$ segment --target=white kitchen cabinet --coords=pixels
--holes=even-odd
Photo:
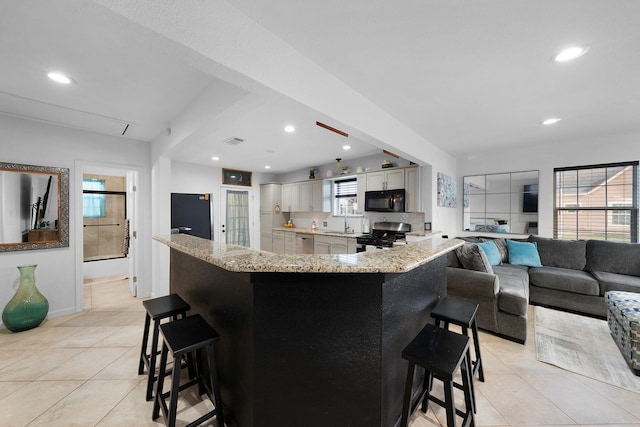
[[[349,237],[348,239],[347,237],[347,252],[348,254],[352,254],[357,252],[357,246],[356,239],[354,236],[353,238]]]
[[[399,189],[404,188],[404,181],[405,175],[404,168],[396,168],[398,169],[385,170],[374,172],[370,172],[366,174],[366,191],[375,191]]]
[[[339,254],[356,253],[356,238],[319,235],[315,235],[314,240],[314,254]]]
[[[385,182],[385,174],[382,170],[378,172],[370,172],[366,174],[366,191],[379,191],[384,190]]]
[[[281,207],[283,212],[290,212],[295,211],[294,208],[297,207],[298,201],[298,187],[297,183],[288,183],[282,185],[282,205]],[[295,201],[294,198],[294,193],[295,195]]]
[[[331,246],[329,242],[325,241],[322,237],[323,236],[316,235],[314,238],[314,254],[330,254],[330,248]]]
[[[322,180],[312,181],[312,207],[311,211],[318,212],[323,211],[323,184],[324,184]]]
[[[288,183],[282,185],[282,210],[285,212],[300,212],[323,211],[323,180],[307,181]]]
[[[420,212],[421,204],[421,196],[419,175],[420,175],[419,167],[415,166],[416,167],[409,167],[404,169],[405,177],[404,181],[405,193],[405,212]]]
[[[291,232],[285,231],[284,234],[284,254],[296,254],[296,234],[295,232]]]
[[[272,233],[272,250],[274,253],[283,254],[285,253],[285,231],[274,230]]]
[[[304,182],[298,182],[298,188],[299,202],[298,206],[300,212],[307,212],[313,210],[313,189],[311,180]]]
[[[272,229],[276,227],[281,227],[285,221],[284,214],[276,212],[276,205],[280,206],[282,211],[282,185],[277,183],[271,183],[269,184],[264,184],[260,186],[260,244],[261,250],[269,251],[273,251],[272,233]]]
[[[367,190],[367,184],[366,180],[367,178],[367,174],[357,174],[357,205],[356,214],[364,214],[365,202],[365,193]]]
[[[260,242],[261,246],[260,249],[264,251],[267,251],[272,252],[273,250],[273,241],[272,232],[270,231],[268,232],[261,232],[260,235]]]

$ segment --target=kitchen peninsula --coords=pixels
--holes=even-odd
[[[430,239],[397,248],[342,255],[284,255],[214,242],[182,234],[153,237],[170,248],[170,290],[179,294],[221,334],[216,349],[223,401],[240,427],[284,425],[327,426],[394,426],[400,419],[406,367],[400,352],[428,321],[430,313],[440,298],[446,295],[446,253],[463,243],[458,240]]]

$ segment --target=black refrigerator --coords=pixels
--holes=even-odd
[[[171,223],[172,233],[184,233],[211,240],[213,240],[213,199],[211,194],[203,194],[171,193]]]

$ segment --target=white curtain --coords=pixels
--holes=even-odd
[[[228,190],[227,193],[226,231],[226,243],[231,244],[235,244],[248,247],[250,246],[249,225],[249,195],[248,191],[240,191]]]

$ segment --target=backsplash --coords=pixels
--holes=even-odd
[[[348,217],[336,216],[322,212],[295,212],[290,215],[291,220],[297,228],[311,228],[313,222],[315,221],[319,229],[325,231],[343,231],[345,227],[345,221],[354,234],[361,234],[369,232],[375,222],[401,222],[410,224],[412,231],[424,230],[425,213],[384,213],[368,212],[363,216]]]

